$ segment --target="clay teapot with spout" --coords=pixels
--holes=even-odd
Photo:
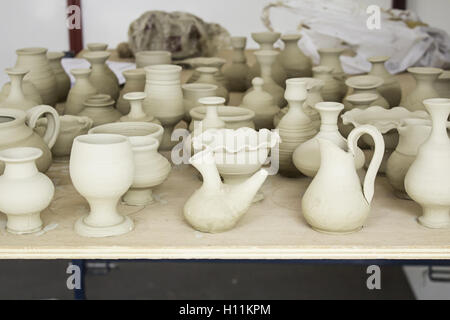
[[[349,134],[347,143],[349,152],[347,152],[329,140],[319,138],[321,157],[320,168],[304,195],[302,201],[302,209],[303,215],[312,228],[320,232],[342,234],[355,232],[361,229],[370,212],[370,206],[374,193],[374,185],[376,176],[384,154],[384,140],[380,132],[372,125],[363,125],[355,129]],[[355,166],[355,157],[358,139],[364,134],[369,134],[375,142],[375,148],[374,155],[369,166],[362,187]]]
[[[46,172],[52,163],[52,155],[50,150],[55,143],[59,133],[60,123],[58,114],[54,108],[45,105],[42,105],[31,108],[26,112],[21,110],[4,108],[0,109],[0,150],[17,147],[34,147],[42,150],[43,154],[36,162],[39,171]],[[34,131],[38,123],[38,120],[43,116],[47,117],[47,124],[45,132],[42,137]],[[4,163],[0,161],[0,175],[4,170]]]
[[[226,231],[234,227],[242,216],[246,213],[252,203],[255,196],[267,177],[268,173],[265,169],[261,169],[252,176],[240,184],[234,185],[230,185],[222,183],[211,149],[207,149],[194,155],[189,161],[201,174],[203,178],[203,185],[189,198],[184,207],[184,216],[190,225],[197,230],[203,232],[216,233]]]

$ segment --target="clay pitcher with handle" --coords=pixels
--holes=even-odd
[[[302,203],[303,216],[312,228],[320,232],[336,234],[352,233],[361,229],[370,212],[370,206],[374,193],[374,185],[376,176],[384,154],[384,140],[381,134],[373,125],[363,125],[353,130],[348,137],[348,153],[329,140],[318,139],[320,145],[321,159],[320,169],[303,196]],[[355,166],[355,154],[358,149],[357,143],[362,134],[369,134],[375,142],[375,152],[368,169],[362,187]]]
[[[60,122],[58,114],[54,108],[46,105],[41,105],[31,108],[26,112],[21,110],[4,108],[6,109],[0,109],[0,150],[17,147],[34,147],[42,150],[43,154],[40,158],[36,160],[36,164],[40,172],[46,172],[52,163],[52,158],[51,149],[55,143],[59,133],[60,127]],[[47,124],[45,132],[41,136],[34,130],[38,124],[38,120],[44,116],[47,118]],[[0,161],[0,173],[4,172],[4,163]]]

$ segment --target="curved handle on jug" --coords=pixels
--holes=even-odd
[[[373,139],[375,143],[375,148],[373,156],[368,168],[364,181],[363,188],[363,192],[367,202],[370,204],[373,198],[374,193],[374,189],[375,179],[383,158],[385,150],[385,145],[383,137],[379,130],[375,127],[371,125],[363,125],[357,127],[351,131],[348,137],[348,147],[350,152],[355,156],[357,149],[357,143],[360,137],[365,134],[369,134]]]
[[[43,139],[50,149],[53,147],[59,134],[60,128],[60,121],[59,116],[56,110],[50,106],[44,105],[40,105],[34,107],[27,111],[27,123],[30,128],[33,129],[35,128],[39,119],[44,115],[47,119],[47,128],[43,137]]]

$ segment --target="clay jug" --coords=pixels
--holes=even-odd
[[[240,92],[245,92],[248,88],[247,80],[247,76],[250,70],[249,66],[247,64],[247,60],[245,54],[245,50],[247,38],[245,37],[232,37],[231,42],[233,49],[232,64],[224,67],[223,73],[227,81],[227,88],[229,91]]]
[[[116,108],[124,115],[128,114],[130,111],[130,106],[129,102],[124,99],[124,95],[131,92],[143,92],[145,88],[145,70],[141,69],[131,69],[123,71],[123,76],[125,77],[126,81],[124,86],[120,93],[120,96],[116,104]]]
[[[370,212],[370,205],[374,194],[375,180],[384,152],[384,141],[380,132],[374,126],[366,125],[355,129],[349,134],[347,145],[348,151],[343,150],[331,141],[324,139],[319,139],[321,159],[320,168],[315,177],[304,194],[302,200],[302,212],[305,219],[316,231],[335,234],[343,234],[355,232],[362,228]],[[362,134],[371,134],[376,146],[374,155],[369,166],[362,186],[355,167],[355,158],[357,141]]]
[[[423,103],[423,100],[431,98],[439,98],[439,94],[434,88],[434,84],[435,82],[441,74],[443,70],[438,68],[416,67],[406,69],[413,75],[416,81],[416,86],[414,90],[408,95],[404,95],[400,105],[410,110],[411,111],[424,110],[426,109]]]
[[[252,33],[251,35],[254,41],[256,41],[260,46],[260,51],[274,51],[275,49],[273,45],[279,39],[281,34],[276,32],[259,32],[257,33]],[[271,65],[269,75],[277,85],[283,88],[285,87],[285,81],[287,78],[286,72],[280,62],[276,58]],[[257,58],[257,62],[252,65],[250,69],[250,73],[248,74],[247,79],[248,86],[250,86],[253,78],[259,76],[263,77],[260,62]]]
[[[22,68],[30,71],[26,78],[32,82],[38,91],[44,104],[48,105],[55,106],[59,99],[57,88],[57,81],[47,58],[47,49],[43,48],[24,48],[16,51],[17,57],[16,67]]]
[[[420,146],[415,160],[407,172],[405,179],[405,189],[408,195],[415,201],[420,204],[423,209],[423,214],[419,218],[419,222],[423,225],[430,228],[450,228],[450,140],[447,131],[447,122],[450,112],[450,99],[443,98],[426,99],[423,102],[432,119],[432,131],[428,139]]]
[[[301,38],[301,34],[287,34],[280,37],[283,42],[285,46],[283,50],[278,57],[278,59],[286,72],[287,78],[312,77],[312,63],[310,59],[302,52],[298,46],[298,42]]]
[[[319,66],[326,66],[332,68],[332,73],[335,79],[339,81],[340,92],[342,97],[346,95],[347,91],[347,86],[346,88],[345,81],[347,76],[343,70],[341,62],[340,57],[345,50],[345,48],[322,48],[317,50],[320,57],[320,61]],[[339,100],[333,102],[339,102],[343,99]]]
[[[377,94],[378,98],[370,105],[374,106],[379,106],[388,109],[390,106],[387,100],[383,96],[379,94],[378,89],[383,85],[384,81],[381,77],[375,76],[364,75],[362,76],[355,76],[351,77],[345,81],[345,84],[351,89],[349,95],[364,93],[368,93]],[[347,100],[346,96],[343,101],[345,110],[348,111],[355,107]]]
[[[65,55],[61,52],[48,52],[47,57],[53,72],[56,78],[58,98],[58,102],[65,102],[67,98],[68,93],[71,87],[71,82],[69,77],[66,73],[61,64],[61,60]]]
[[[75,79],[75,83],[73,87],[69,91],[64,111],[64,114],[69,115],[78,115],[84,108],[84,102],[90,97],[98,93],[97,89],[93,86],[89,79],[91,73],[91,69],[72,69],[71,72]]]
[[[367,59],[373,65],[368,75],[377,76],[384,80],[384,84],[377,88],[378,92],[388,101],[390,108],[399,106],[402,97],[402,93],[401,88],[399,83],[393,75],[389,73],[385,67],[385,63],[391,58],[387,56],[375,56]]]
[[[316,79],[322,80],[324,84],[320,92],[322,97],[324,101],[333,102],[341,102],[345,94],[341,89],[341,85],[340,81],[336,79],[336,78],[333,74],[333,70],[331,67],[323,66],[319,66],[312,68],[314,77]]]
[[[93,52],[88,52],[84,54],[84,58],[91,64],[91,73],[89,79],[92,84],[97,90],[100,94],[108,94],[115,102],[118,98],[120,93],[119,83],[117,77],[109,67],[106,62],[112,54],[105,51],[95,51]]]
[[[11,86],[10,91],[7,97],[4,101],[0,102],[0,108],[6,108],[17,109],[26,111],[35,106],[39,104],[34,101],[27,99],[24,94],[22,90],[22,85],[24,76],[28,73],[28,71],[20,68],[11,68],[5,70],[11,80]]]
[[[216,95],[222,97],[226,99],[226,103],[228,103],[229,99],[229,93],[225,86],[223,86],[221,82],[220,82],[216,79],[215,75],[218,71],[218,69],[213,67],[200,67],[195,70],[200,74],[198,78],[194,83],[210,84],[215,85],[218,87],[216,91]]]
[[[200,83],[190,83],[182,85],[183,95],[183,103],[185,111],[185,115],[184,119],[189,122],[191,121],[190,111],[195,107],[199,106],[199,100],[200,98],[216,96],[216,94],[218,87],[217,85]]]
[[[0,150],[18,147],[34,147],[43,150],[43,155],[36,162],[39,171],[46,172],[52,163],[52,155],[50,150],[54,145],[59,133],[60,125],[59,117],[55,109],[49,106],[42,105],[33,107],[26,112],[21,110],[13,109],[0,108]],[[47,117],[47,127],[43,137],[34,132],[38,119],[43,116]],[[4,169],[4,164],[0,162],[0,174]]]

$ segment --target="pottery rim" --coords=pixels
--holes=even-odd
[[[222,66],[227,62],[225,59],[217,57],[198,57],[196,58],[188,59],[188,64],[189,64],[194,68],[200,67],[204,66],[205,68],[207,66],[220,68]]]
[[[47,57],[50,61],[54,60],[58,60],[63,58],[66,55],[62,52],[54,51],[56,52],[47,52]]]
[[[158,141],[162,138],[164,130],[162,126],[154,123],[146,122],[115,122],[117,123],[112,123],[100,125],[90,129],[87,134],[115,134],[124,136],[128,137],[135,136],[151,136],[156,137]]]
[[[146,98],[147,94],[144,92],[129,92],[123,96],[124,99],[129,101],[144,100]]]
[[[75,138],[74,141],[75,141],[82,144],[89,145],[95,145],[99,146],[101,145],[105,146],[112,145],[116,144],[129,143],[128,138],[122,135],[116,134],[111,134],[99,133],[97,134],[93,134],[81,135]]]
[[[99,63],[103,63],[101,62],[108,60],[111,55],[111,53],[107,51],[92,51],[84,53],[83,57],[87,60],[89,61],[90,59],[94,64],[95,62]]]
[[[132,146],[132,150],[135,151],[142,151],[157,150],[159,146],[159,141],[155,138],[151,136],[131,136],[128,138]]]
[[[1,108],[0,111],[0,128],[9,127],[13,127],[20,124],[20,123],[24,123],[26,119],[26,114],[23,110],[5,108]],[[6,118],[6,121],[2,121],[1,118]]]
[[[25,74],[29,73],[29,69],[18,67],[13,67],[11,68],[6,68],[5,71],[8,75],[27,75]]]
[[[98,107],[106,107],[113,106],[115,103],[114,99],[112,99],[109,95],[105,94],[96,94],[86,99],[84,103],[83,102],[84,106],[93,108]]]
[[[94,43],[88,43],[87,46],[88,49],[91,50],[106,51],[107,47],[108,49],[108,44],[104,43],[96,42],[92,42]]]
[[[334,47],[332,48],[319,48],[318,51],[320,53],[326,53],[324,54],[331,53],[342,54],[345,50],[345,48],[343,47]]]
[[[331,73],[333,72],[333,68],[328,66],[323,66],[319,65],[312,68],[312,70],[314,73],[325,74]]]
[[[193,91],[200,92],[204,91],[217,90],[218,88],[218,86],[213,84],[201,83],[187,83],[189,84],[184,84],[182,85],[182,89],[188,91]]]
[[[220,118],[224,121],[230,123],[235,122],[248,121],[252,120],[255,116],[255,112],[249,109],[241,107],[231,106],[217,106],[217,111]],[[206,111],[209,106],[199,106],[191,109],[190,114],[193,119],[203,119],[206,115]]]
[[[344,106],[342,103],[336,102],[325,101],[321,102],[319,102],[313,107],[317,110],[332,111],[340,111],[344,110]]]
[[[207,107],[210,106],[223,106],[226,101],[226,99],[222,97],[213,96],[211,97],[204,97],[199,99],[198,102],[203,105]]]
[[[283,41],[293,41],[297,40],[297,41],[301,39],[302,37],[302,35],[298,33],[299,34],[295,34],[294,33],[290,34],[286,34],[282,35],[280,39]]]
[[[81,75],[89,75],[91,73],[91,69],[85,68],[74,68],[76,69],[71,69],[70,71],[74,76]]]
[[[367,103],[370,104],[374,102],[378,99],[379,95],[375,93],[371,93],[370,92],[366,93],[360,93],[352,94],[346,97],[346,100],[353,104],[363,103]]]
[[[372,63],[379,63],[388,61],[391,58],[388,56],[372,56],[367,59],[367,61],[368,61]]]
[[[141,78],[145,79],[145,70],[142,68],[137,68],[135,69],[129,69],[122,72],[123,76],[126,78]]]
[[[42,54],[46,54],[48,50],[47,48],[39,47],[30,47],[28,48],[23,48],[16,50],[16,54],[19,55],[31,55]]]
[[[0,161],[11,163],[22,163],[37,160],[43,155],[43,151],[41,149],[32,147],[19,147],[6,149],[0,151]]]
[[[145,51],[140,51],[135,54],[136,58],[138,56],[166,56],[170,58],[171,58],[172,55],[171,52],[163,50],[143,50]]]
[[[379,87],[383,85],[384,81],[381,77],[368,75],[364,75],[362,76],[355,76],[350,78],[345,81],[345,84],[349,87],[356,89],[374,89]]]
[[[176,65],[168,64],[162,64],[158,65],[153,65],[147,66],[143,69],[148,72],[152,72],[163,74],[176,72],[180,72],[182,71],[182,67]]]
[[[439,68],[425,67],[411,67],[407,69],[408,72],[413,74],[434,75],[438,74],[440,75],[443,71],[443,70]]]
[[[204,66],[196,68],[196,72],[197,71],[202,74],[214,74],[218,72],[219,70],[218,68],[214,67],[207,67]]]
[[[251,33],[252,38],[258,43],[274,43],[280,38],[281,34],[282,33],[268,31],[265,31],[261,32],[255,32]]]

